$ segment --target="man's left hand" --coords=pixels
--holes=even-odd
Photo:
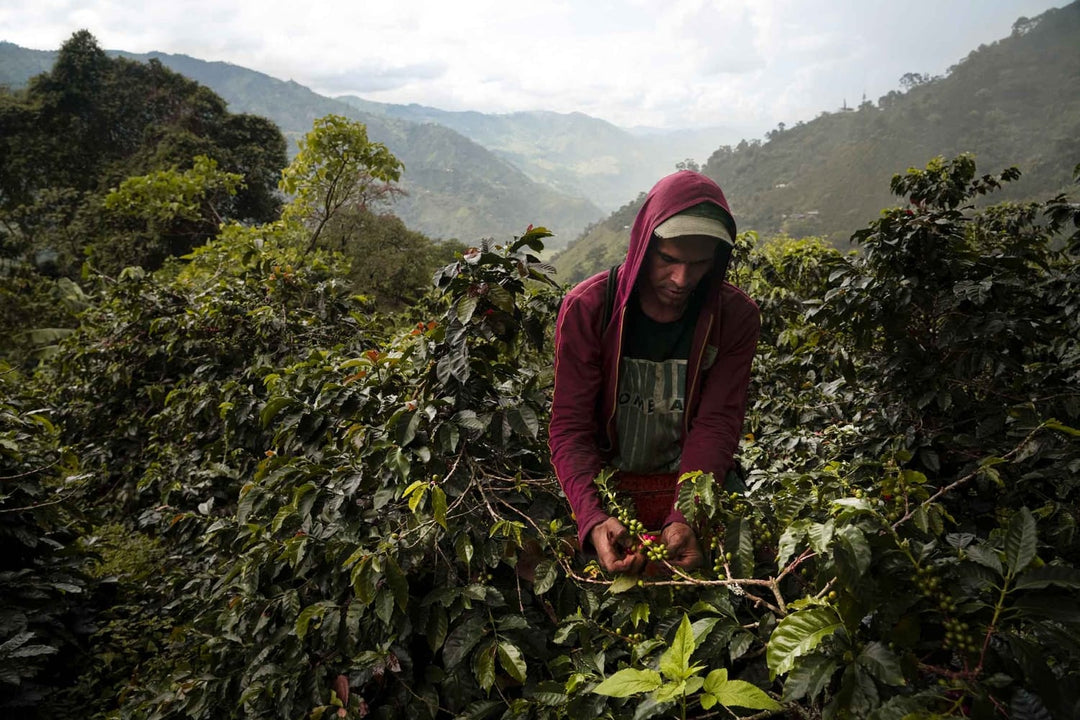
[[[695,533],[691,527],[684,523],[674,522],[665,527],[662,532],[661,539],[668,549],[668,561],[673,565],[681,567],[687,570],[691,570],[701,565],[703,561],[703,555]]]

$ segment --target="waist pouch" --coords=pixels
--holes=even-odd
[[[658,533],[674,506],[678,485],[678,473],[639,474],[620,471],[616,477],[616,488],[620,495],[627,496],[632,501],[637,517],[649,533]],[[747,490],[741,467],[737,465],[727,472],[722,488],[727,491],[745,494]]]
[[[638,519],[649,533],[657,533],[662,529],[664,521],[672,511],[677,489],[677,477],[676,473],[643,474],[619,472],[616,478],[617,492],[632,502]]]

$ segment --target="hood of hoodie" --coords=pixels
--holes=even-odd
[[[649,193],[633,224],[627,255],[619,274],[619,279],[613,303],[613,318],[617,318],[621,310],[629,301],[646,256],[650,241],[657,226],[672,216],[702,202],[709,202],[719,206],[731,221],[731,229],[734,237],[735,224],[725,197],[720,187],[711,179],[699,173],[683,170],[662,178]],[[724,281],[727,266],[727,262],[715,264],[710,275],[701,281],[709,283],[709,297],[718,293]]]

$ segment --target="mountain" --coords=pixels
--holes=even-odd
[[[764,236],[784,232],[795,236],[818,235],[844,246],[852,233],[874,219],[882,208],[897,204],[888,187],[891,177],[909,167],[922,167],[937,155],[948,157],[964,152],[974,153],[980,172],[995,173],[1015,164],[1025,175],[995,195],[995,200],[1021,200],[1046,197],[1070,188],[1073,168],[1080,162],[1080,1],[1033,18],[1018,20],[1010,36],[976,49],[950,69],[944,77],[905,76],[906,92],[892,91],[875,103],[865,102],[855,109],[825,112],[813,121],[767,133],[766,142],[752,141],[718,148],[701,169],[723,187],[741,230],[754,230]],[[566,280],[578,280],[621,259],[629,239],[626,208],[594,226],[553,261]],[[629,221],[637,207],[630,203]]]
[[[385,144],[406,165],[400,185],[409,194],[395,203],[394,210],[410,228],[434,238],[455,238],[468,242],[484,237],[507,238],[519,234],[530,224],[545,225],[557,235],[553,248],[578,235],[588,223],[602,217],[603,211],[583,197],[570,195],[531,179],[507,161],[448,127],[364,112],[348,104],[316,94],[298,83],[281,81],[264,74],[222,62],[207,62],[186,56],[158,53],[136,54],[112,50],[111,54],[145,62],[152,59],[206,86],[225,99],[231,112],[256,114],[273,120],[293,143],[309,131],[315,119],[332,113],[365,123],[371,140]],[[57,53],[24,49],[7,42],[0,42],[0,85],[16,88],[24,86],[30,77],[51,67]]]
[[[24,48],[9,42],[0,41],[0,88],[6,87],[14,90],[25,86],[28,79],[50,69],[54,63],[57,53],[53,51],[43,51]]]
[[[639,129],[627,130],[585,114],[538,111],[492,114],[476,112],[452,112],[415,104],[403,105],[377,103],[354,96],[338,96],[340,100],[362,111],[419,123],[433,123],[453,129],[499,155],[533,179],[568,194],[585,197],[605,210],[613,210],[640,191],[647,190],[660,177],[672,171],[676,163],[688,158],[704,159],[727,138],[736,137],[731,130],[720,127],[677,131]]]

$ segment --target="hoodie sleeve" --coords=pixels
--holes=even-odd
[[[726,298],[721,313],[721,321],[716,360],[710,367],[702,372],[701,401],[693,418],[683,447],[679,474],[695,471],[711,472],[721,485],[727,473],[734,465],[733,459],[738,445],[745,414],[751,367],[760,331],[760,312],[754,301],[737,289],[734,294]],[[681,513],[674,509],[664,523],[686,522]]]
[[[580,546],[585,548],[591,529],[608,517],[602,506],[593,480],[603,467],[604,456],[598,445],[598,434],[603,422],[597,415],[602,384],[602,364],[599,319],[595,317],[597,310],[581,293],[574,293],[567,296],[559,313],[555,335],[554,385],[549,436],[552,463],[561,486],[567,497],[577,523]]]

